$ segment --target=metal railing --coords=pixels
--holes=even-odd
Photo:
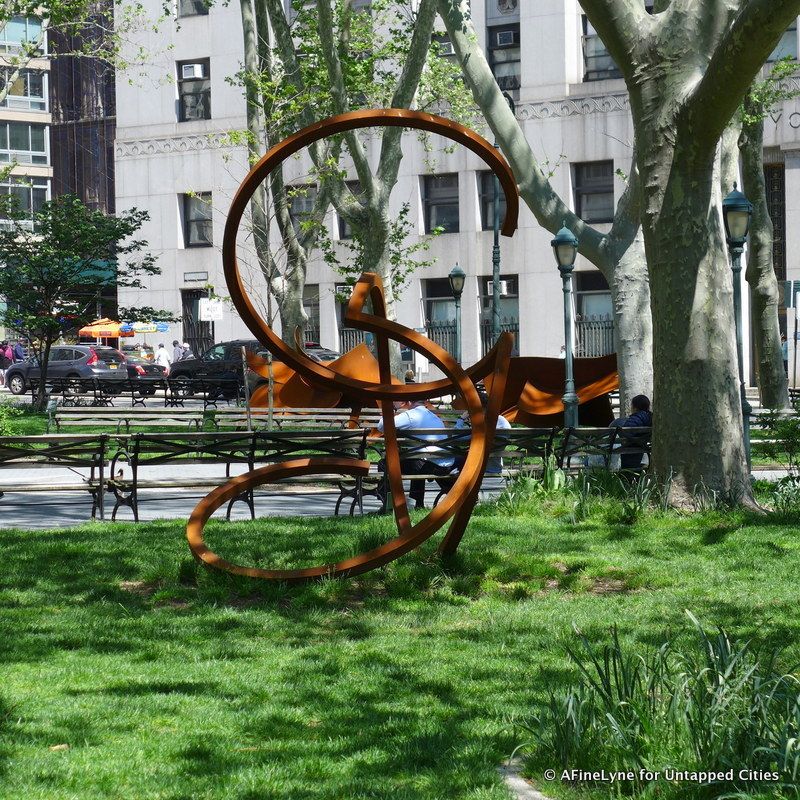
[[[613,320],[608,318],[592,318],[576,319],[576,330],[577,344],[575,356],[580,357],[597,357],[611,354],[615,352],[614,333],[614,327]]]
[[[304,335],[304,341],[306,345],[320,345],[320,330],[319,326],[308,326],[307,324]]]
[[[501,318],[500,327],[501,332],[511,332],[514,336],[514,346],[512,352],[512,356],[519,356],[519,320],[514,318],[505,318]],[[492,336],[492,323],[491,319],[481,320],[481,333],[482,355],[486,355],[494,344],[494,340]]]
[[[456,354],[456,324],[455,320],[448,320],[446,321],[428,321],[426,327],[426,334],[428,338],[451,354]]]
[[[366,341],[366,332],[361,330],[350,328],[341,328],[339,332],[340,348],[340,352],[344,353],[354,348],[359,344]]]

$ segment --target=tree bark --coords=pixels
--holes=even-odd
[[[780,298],[779,288],[773,265],[773,227],[767,206],[763,161],[763,119],[744,126],[740,143],[743,191],[753,204],[753,212],[748,240],[746,278],[751,290],[751,314],[762,403],[769,408],[785,408],[789,406],[788,383],[782,356],[778,310]]]

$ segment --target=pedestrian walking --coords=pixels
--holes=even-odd
[[[12,362],[12,353],[7,341],[2,341],[0,344],[0,386],[5,386],[5,372]]]
[[[182,346],[182,350],[181,361],[195,358],[195,356],[191,349],[191,348],[188,342],[184,342]]]
[[[172,363],[180,361],[183,355],[183,350],[178,340],[174,340],[172,343],[173,349],[172,359]]]
[[[14,346],[12,352],[12,361],[15,363],[20,362],[25,360],[27,355],[25,347],[23,343],[23,339],[19,339]]]
[[[160,343],[157,351],[155,355],[155,363],[158,365],[163,367],[165,371],[165,375],[169,375],[170,368],[172,361],[165,347],[164,343]]]

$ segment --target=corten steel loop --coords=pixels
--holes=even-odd
[[[271,149],[248,175],[235,196],[226,225],[223,252],[225,273],[231,297],[250,330],[264,345],[312,384],[346,393],[357,401],[379,403],[384,421],[385,460],[398,534],[395,538],[374,549],[333,564],[289,570],[266,570],[232,564],[210,551],[203,541],[203,527],[214,511],[229,500],[256,487],[285,477],[332,473],[361,477],[369,472],[369,463],[346,458],[314,457],[268,466],[235,478],[212,492],[197,505],[187,525],[187,536],[193,555],[210,566],[249,577],[294,582],[327,576],[355,575],[388,563],[418,546],[451,520],[450,527],[439,549],[446,554],[454,552],[462,537],[477,497],[494,439],[494,432],[507,379],[513,336],[505,332],[487,355],[469,370],[463,370],[447,351],[417,332],[387,319],[381,278],[373,273],[363,273],[354,288],[345,317],[349,325],[375,334],[379,375],[378,384],[352,378],[311,360],[302,352],[287,347],[256,312],[246,295],[239,273],[235,250],[237,230],[245,208],[259,183],[282,161],[302,147],[325,136],[359,127],[386,125],[414,127],[438,133],[462,143],[482,157],[498,175],[506,193],[508,210],[503,232],[511,236],[516,226],[518,198],[512,173],[503,158],[490,144],[473,132],[441,117],[404,110],[388,110],[343,114],[305,129]],[[449,492],[423,520],[412,526],[405,497],[392,401],[430,398],[447,393],[457,393],[464,398],[473,430],[464,465]],[[395,339],[421,353],[443,371],[446,379],[417,385],[392,384],[388,340]],[[474,382],[491,376],[490,402],[484,413]],[[374,313],[363,311],[368,300]]]
[[[513,173],[503,156],[482,137],[470,129],[439,116],[405,109],[383,109],[350,112],[332,117],[305,128],[271,148],[249,172],[234,196],[226,223],[222,249],[224,272],[230,296],[244,322],[262,344],[274,353],[280,352],[284,362],[310,382],[324,389],[332,389],[358,397],[358,390],[364,393],[362,398],[373,403],[382,399],[405,400],[434,398],[452,391],[452,382],[446,379],[422,384],[391,385],[383,383],[376,385],[337,373],[326,366],[312,361],[303,353],[288,348],[263,319],[247,296],[239,271],[236,253],[236,240],[240,224],[248,203],[258,187],[277,166],[302,148],[325,137],[358,128],[386,126],[415,128],[442,135],[464,145],[482,158],[498,176],[505,194],[507,210],[502,229],[504,235],[511,236],[516,229],[519,206],[519,198]],[[491,371],[489,354],[467,371],[473,381],[480,381]],[[408,329],[390,322],[394,327],[391,337],[419,351],[419,346],[407,337]],[[345,320],[355,327],[361,327],[347,315]]]

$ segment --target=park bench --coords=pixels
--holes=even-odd
[[[217,408],[220,402],[237,403],[242,397],[242,386],[236,379],[216,378],[179,378],[168,378],[162,381],[164,393],[164,407],[183,407],[186,400],[191,398],[200,399],[203,403],[203,409]]]
[[[178,434],[159,433],[151,434],[137,433],[120,439],[120,446],[111,459],[107,484],[115,499],[112,520],[122,506],[131,508],[134,520],[138,522],[139,491],[145,489],[213,489],[229,480],[231,465],[242,464],[251,472],[257,464],[271,464],[302,457],[331,456],[363,459],[366,445],[366,432],[334,430],[325,432],[202,432]],[[206,477],[181,475],[177,468],[198,464],[225,465],[225,474]],[[249,491],[229,501],[226,517],[230,518],[231,509],[236,501],[245,502],[254,518],[253,492]],[[332,481],[338,486],[341,475],[286,479],[291,483],[325,482]],[[176,468],[172,477],[148,477],[148,468],[168,466]]]
[[[122,394],[125,382],[121,379],[115,380],[107,380],[95,378],[47,378],[45,382],[45,390],[48,395],[62,395],[61,406],[80,406],[105,407],[113,405],[114,396]],[[29,384],[32,397],[37,394],[39,383],[39,379],[32,379]]]
[[[274,429],[309,429],[360,428],[375,429],[382,417],[378,409],[363,409],[355,416],[350,408],[275,408],[272,413],[272,425]],[[270,417],[267,408],[252,408],[249,417],[245,408],[221,408],[214,411],[214,423],[217,428],[246,429],[249,425],[254,429],[262,429],[270,425]],[[462,412],[457,410],[447,409],[435,412],[444,420],[446,425],[453,426]]]
[[[637,455],[650,457],[651,427],[621,427],[615,426],[606,428],[569,428],[564,430],[560,437],[554,451],[557,463],[560,468],[568,471],[577,469],[598,467],[610,470],[612,456]]]
[[[484,479],[505,486],[510,479],[521,474],[531,474],[541,469],[552,453],[557,428],[510,428],[496,431],[495,438]],[[471,429],[435,428],[398,431],[398,445],[401,461],[421,458],[426,460],[449,458],[458,459],[467,455],[471,437]],[[364,497],[374,496],[381,502],[384,510],[388,510],[388,495],[385,475],[376,463],[376,469],[362,480],[362,498],[357,498],[355,485],[341,499],[352,496],[351,515],[357,502],[362,506]],[[420,479],[436,482],[440,489],[434,501],[434,507],[455,482],[458,474],[455,470],[449,474],[431,473],[401,475],[404,480]],[[382,439],[372,439],[369,448],[381,459],[384,454],[384,443]],[[437,436],[436,440],[428,439],[433,435]]]
[[[128,408],[106,408],[102,409],[82,407],[68,407],[58,406],[52,407],[48,405],[48,431],[52,424],[57,431],[71,427],[105,427],[109,432],[126,433],[136,427],[159,428],[186,428],[201,431],[205,420],[202,410],[181,408],[175,409],[152,409],[136,407]]]
[[[380,413],[375,410],[363,412],[354,420],[351,410],[343,408],[325,409],[310,408],[296,409],[277,408],[272,411],[272,424],[274,430],[289,429],[337,429],[375,427],[380,419]],[[265,408],[251,408],[249,417],[245,408],[218,408],[213,413],[214,423],[218,429],[227,428],[243,429],[250,424],[253,429],[262,429],[268,426],[270,422],[269,410]]]
[[[0,469],[3,473],[0,483],[0,498],[9,493],[57,492],[86,491],[92,498],[92,518],[94,519],[99,508],[100,518],[104,520],[104,500],[106,473],[106,453],[108,436],[79,436],[58,434],[46,436],[26,436],[0,437]],[[39,481],[26,480],[19,474],[22,469],[57,467],[65,468],[75,476],[75,480]],[[11,473],[7,480],[5,473],[6,469]]]

